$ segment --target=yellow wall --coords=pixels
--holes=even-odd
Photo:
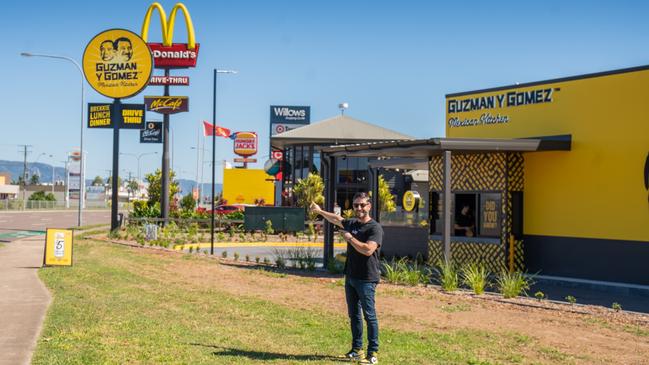
[[[0,185],[7,185],[11,182],[7,181],[7,180],[6,176],[2,175],[0,175]]]
[[[228,204],[255,204],[255,199],[264,199],[266,205],[274,205],[274,183],[271,176],[267,175],[264,170],[256,169],[224,169],[223,194],[223,198],[226,199]]]
[[[566,81],[459,96],[447,96],[446,137],[511,138],[545,136],[565,134],[572,134],[572,150],[565,152],[538,152],[525,154],[524,214],[525,234],[591,238],[649,241],[649,206],[648,193],[644,185],[644,167],[649,149],[649,111],[646,106],[649,101],[649,69]],[[519,106],[500,106],[496,100],[494,108],[454,112],[449,110],[449,101],[549,88],[552,89],[551,101]],[[509,120],[503,123],[451,127],[449,122],[452,118],[467,119],[478,119],[484,114],[507,116]]]

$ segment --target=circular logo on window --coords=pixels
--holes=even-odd
[[[413,191],[409,190],[404,193],[403,198],[403,209],[409,212],[414,210],[419,204],[420,199],[420,195],[417,191]]]

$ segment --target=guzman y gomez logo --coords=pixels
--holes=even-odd
[[[519,92],[514,91],[488,96],[470,97],[462,99],[451,99],[447,101],[447,114],[453,114],[499,108],[506,108],[527,105],[549,103],[553,101],[553,93],[559,89],[547,88]],[[507,115],[498,113],[494,114],[486,112],[475,118],[461,118],[458,116],[453,116],[447,120],[449,127],[461,127],[483,125],[508,123],[511,118]]]
[[[448,101],[447,110],[448,114],[474,111],[478,110],[519,106],[524,105],[546,103],[552,102],[553,88],[551,88],[521,92],[514,91],[496,95],[478,97],[462,99],[452,99]]]

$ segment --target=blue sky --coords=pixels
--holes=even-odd
[[[640,1],[463,1],[449,2],[427,1],[189,1],[184,1],[192,17],[200,50],[197,68],[171,72],[175,75],[189,75],[191,87],[171,87],[171,95],[189,95],[191,112],[172,115],[174,167],[180,177],[194,179],[196,172],[196,155],[197,131],[200,121],[212,119],[212,69],[237,69],[240,74],[220,76],[218,85],[217,124],[237,131],[257,131],[260,137],[258,160],[262,163],[268,156],[269,105],[311,105],[311,121],[315,122],[338,114],[338,102],[349,102],[348,115],[419,138],[439,137],[444,133],[444,94],[649,64],[649,28],[647,3]],[[20,57],[20,52],[60,54],[81,61],[83,50],[93,35],[110,28],[124,28],[139,33],[149,1],[105,1],[18,1],[5,4],[0,29],[5,40],[0,65],[1,135],[0,160],[22,160],[17,144],[32,144],[31,162],[41,153],[53,154],[55,158],[41,157],[38,161],[60,165],[67,151],[79,145],[80,121],[80,75],[71,63],[49,59]],[[84,143],[88,154],[87,176],[106,175],[112,159],[112,131],[86,129]],[[138,131],[121,131],[121,151],[129,153],[160,152],[141,159],[142,174],[160,167],[162,145],[140,145]],[[231,141],[217,138],[217,160],[234,158]],[[125,102],[139,103],[145,95],[162,95],[162,87],[151,87]],[[137,171],[136,158],[122,155],[119,170]],[[174,42],[185,42],[186,36],[183,19],[177,19]],[[149,34],[150,41],[161,41],[159,21],[154,17]],[[110,101],[86,85],[86,102]],[[176,2],[161,1],[168,13]],[[162,119],[156,113],[147,119]]]

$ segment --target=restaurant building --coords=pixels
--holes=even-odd
[[[428,170],[429,187],[427,216],[414,222],[385,226],[384,253],[406,255],[422,254],[431,264],[448,257],[458,263],[477,261],[486,263],[491,271],[520,270],[548,276],[649,285],[649,114],[644,106],[649,97],[649,66],[639,67],[446,95],[446,138],[338,146],[323,149],[323,158],[366,157],[374,177],[383,169],[404,168],[424,168]],[[459,234],[455,229],[461,209],[466,206],[474,214],[471,235]],[[325,252],[331,252],[327,242]]]

